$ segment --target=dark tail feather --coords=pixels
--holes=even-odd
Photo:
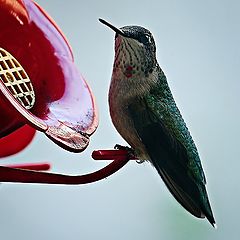
[[[216,227],[215,221],[213,215],[207,195],[206,190],[204,185],[203,184],[200,188],[195,184],[190,183],[187,191],[182,189],[171,177],[154,162],[153,164],[156,168],[161,177],[169,190],[178,202],[188,211],[195,216],[199,218],[204,218],[206,217],[213,227]],[[203,201],[200,200],[203,199]]]
[[[214,227],[215,222],[209,202],[205,186],[205,179],[195,179],[195,177],[191,175],[191,170],[189,167],[189,159],[185,147],[169,134],[161,123],[159,123],[150,124],[146,127],[141,129],[140,135],[143,142],[151,159],[151,161],[155,167],[170,191],[179,203],[187,210],[195,216],[199,218],[204,218],[205,216]],[[198,170],[203,171],[200,167]]]

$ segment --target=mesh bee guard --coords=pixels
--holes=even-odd
[[[32,84],[26,72],[19,62],[8,52],[4,49],[0,47],[0,79],[12,94],[21,104],[23,106],[27,109],[31,109],[33,107],[35,100],[35,95]]]

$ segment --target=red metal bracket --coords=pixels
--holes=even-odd
[[[53,173],[42,172],[38,172],[35,170],[41,170],[36,168],[35,169],[33,165],[17,166],[23,169],[20,169],[15,167],[0,166],[0,182],[12,182],[31,183],[35,183],[58,184],[85,184],[95,182],[108,177],[120,169],[130,160],[128,152],[125,150],[96,150],[98,151],[93,151],[92,155],[93,159],[98,160],[114,160],[111,163],[99,170],[89,174],[73,176]],[[33,170],[26,170],[31,169]]]
[[[51,167],[52,166],[48,163],[26,163],[22,164],[13,164],[5,165],[5,167],[17,169],[33,170],[36,171],[46,171],[50,169]],[[1,175],[0,177],[1,179]]]

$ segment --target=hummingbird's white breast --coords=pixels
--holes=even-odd
[[[136,132],[131,118],[128,112],[128,107],[133,101],[137,101],[144,96],[148,94],[153,85],[156,84],[157,77],[157,73],[156,68],[150,73],[146,73],[144,70],[144,49],[141,51],[139,51],[138,41],[137,43],[134,39],[130,39],[116,38],[115,52],[116,52],[112,76],[109,93],[109,100],[110,114],[114,125],[117,130],[126,141],[134,148],[138,155],[142,159],[150,159],[146,153],[145,148],[141,141]],[[134,48],[138,48],[136,52]]]

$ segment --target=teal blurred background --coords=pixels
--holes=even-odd
[[[31,145],[18,155],[4,159],[1,163],[52,161],[54,172],[74,174],[89,172],[98,169],[106,164],[92,161],[90,155],[94,149],[112,148],[116,143],[125,144],[114,128],[109,117],[107,97],[114,55],[114,33],[97,21],[100,16],[117,26],[132,25],[140,25],[150,29],[156,40],[158,61],[166,74],[176,101],[198,147],[207,178],[207,188],[218,227],[214,230],[207,221],[196,219],[185,211],[172,197],[153,168],[148,163],[138,164],[132,161],[114,175],[97,183],[81,186],[64,186],[28,184],[2,184],[0,191],[0,239],[7,240],[75,240],[79,239],[130,240],[136,239],[141,240],[151,239],[178,240],[192,239],[197,240],[238,240],[240,235],[239,217],[240,188],[239,190],[240,149],[239,145],[240,127],[239,95],[240,87],[239,79],[240,73],[240,13],[240,1],[208,0],[199,1],[183,0],[130,1],[124,0],[118,1],[36,0],[53,18],[66,35],[73,49],[76,64],[89,83],[95,95],[100,115],[100,124],[98,130],[92,137],[90,145],[82,154],[69,153],[59,148],[39,132]]]

